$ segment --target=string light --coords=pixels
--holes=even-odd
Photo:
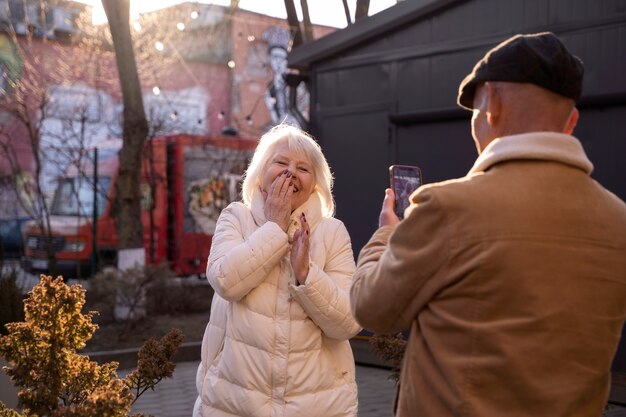
[[[253,114],[258,104],[264,95],[257,96],[257,98],[250,112],[246,115],[242,117],[243,121],[250,127],[254,126]],[[238,32],[237,37],[245,39],[250,43],[255,42],[257,38],[249,32],[246,36],[245,32]],[[174,21],[169,24],[176,27],[181,32],[189,29],[187,25],[189,22],[180,21],[174,25]],[[156,86],[152,89],[153,94],[157,96],[162,96],[168,103],[167,94],[162,94],[160,87]],[[175,122],[179,117],[178,112],[173,109],[173,103],[170,103],[170,109],[175,111],[170,113],[169,118]],[[242,21],[246,26],[250,24],[248,18],[244,19],[235,15],[231,17],[233,21]],[[163,51],[165,48],[164,42],[158,40],[154,45],[158,51]],[[202,117],[197,119],[197,124],[199,128],[210,121]],[[226,120],[226,114],[223,109],[216,116],[218,120]],[[191,19],[196,19],[200,16],[200,11],[194,10],[189,15]],[[135,21],[132,27],[138,32],[143,31],[141,24]],[[229,60],[227,63],[228,68],[233,69],[237,66],[235,60]],[[276,99],[272,97],[269,103],[275,103]],[[265,63],[261,63],[265,69],[268,65]],[[175,46],[174,48],[174,54],[177,54]],[[237,123],[237,117],[235,117],[235,123]],[[195,80],[197,84],[199,80]],[[171,46],[168,43],[168,48]],[[179,56],[179,60],[182,58]],[[225,127],[230,128],[230,126]]]

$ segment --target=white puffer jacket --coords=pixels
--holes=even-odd
[[[197,387],[199,395],[194,408],[193,417],[233,416],[277,417],[282,416],[314,417],[357,416],[357,392],[354,361],[348,340],[361,330],[350,312],[349,289],[355,266],[349,235],[342,222],[336,219],[322,217],[320,200],[316,193],[291,216],[291,224],[287,234],[275,223],[265,221],[262,196],[258,193],[249,208],[241,203],[232,203],[221,214],[216,227],[207,269],[207,276],[215,291],[210,320],[202,342],[202,360],[197,373]],[[305,285],[298,285],[289,261],[290,237],[299,226],[298,220],[303,210],[311,227],[310,244],[310,271]]]

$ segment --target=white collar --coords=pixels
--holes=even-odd
[[[533,132],[496,138],[482,151],[467,175],[479,172],[483,172],[499,162],[516,159],[537,160],[549,160],[566,164],[584,170],[588,175],[593,171],[593,165],[587,157],[581,144],[574,136],[553,132]]]

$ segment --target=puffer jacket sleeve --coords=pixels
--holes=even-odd
[[[343,223],[333,218],[329,225],[334,232],[328,232],[326,265],[321,266],[311,262],[309,272],[305,285],[290,285],[291,294],[300,304],[308,315],[322,330],[327,337],[339,340],[346,340],[356,335],[361,329],[353,317],[350,306],[349,297],[349,292],[352,276],[355,269],[355,264],[349,235]]]
[[[207,267],[207,278],[217,294],[228,301],[238,301],[263,282],[270,271],[288,251],[288,236],[276,223],[267,222],[248,236],[244,237],[241,223],[244,216],[249,216],[248,209],[240,203],[232,203],[220,214],[213,239]]]

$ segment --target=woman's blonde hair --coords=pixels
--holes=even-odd
[[[254,194],[260,191],[262,176],[268,165],[270,159],[275,154],[277,146],[281,144],[287,144],[289,150],[306,156],[312,164],[315,178],[315,184],[313,192],[317,192],[322,203],[322,212],[325,217],[331,217],[334,213],[335,206],[332,194],[333,177],[328,164],[319,145],[312,136],[298,128],[287,124],[280,124],[272,128],[261,137],[251,161],[245,173],[242,188],[242,196],[244,204],[250,206]]]

